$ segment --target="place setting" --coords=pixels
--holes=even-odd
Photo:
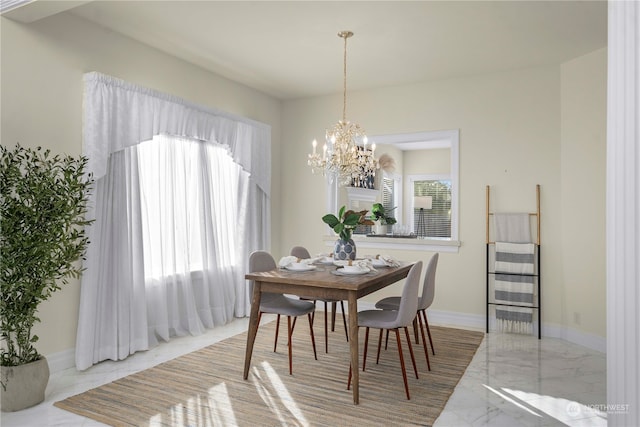
[[[359,275],[376,272],[376,268],[398,267],[400,263],[392,257],[384,255],[376,255],[374,256],[366,256],[362,259],[350,260],[334,260],[333,262],[338,268],[331,273],[339,275]]]
[[[307,272],[317,270],[317,266],[313,264],[318,261],[317,257],[315,258],[301,259],[294,256],[286,256],[282,257],[278,263],[279,268],[282,269],[294,272]]]

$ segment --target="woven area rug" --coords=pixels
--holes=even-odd
[[[411,400],[406,400],[394,334],[390,334],[388,350],[382,349],[379,364],[375,363],[378,331],[372,329],[365,372],[360,372],[360,405],[354,405],[351,391],[346,389],[349,364],[349,349],[340,323],[329,335],[329,353],[324,353],[324,333],[322,323],[314,327],[318,358],[314,361],[307,321],[300,318],[293,335],[293,376],[288,375],[288,367],[285,319],[280,330],[277,353],[273,352],[275,322],[260,326],[254,348],[249,380],[242,380],[246,338],[246,332],[210,346],[55,403],[56,407],[114,426],[274,426],[287,425],[314,426],[431,425],[439,415],[483,339],[484,333],[443,327],[431,327],[436,354],[431,356],[432,371],[428,371],[422,345],[413,345],[420,379],[415,379],[405,338],[402,333],[403,351],[407,367]],[[360,359],[362,364],[364,331],[360,328]]]

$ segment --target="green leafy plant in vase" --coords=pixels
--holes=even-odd
[[[375,223],[366,217],[367,210],[357,212],[352,210],[346,210],[346,206],[342,206],[339,211],[338,216],[331,214],[327,214],[322,217],[323,222],[330,226],[339,237],[334,249],[334,259],[339,260],[356,259],[356,247],[354,242],[351,237],[354,230],[360,225],[372,225]]]
[[[372,215],[371,217],[373,220],[376,227],[376,234],[384,235],[387,231],[387,225],[392,225],[397,223],[396,219],[389,214],[395,207],[387,211],[381,203],[376,203],[372,205],[371,213]]]
[[[82,267],[78,260],[84,256],[88,243],[84,228],[92,222],[85,219],[89,195],[93,181],[92,175],[84,173],[88,158],[57,155],[51,155],[49,150],[24,148],[18,144],[13,150],[0,145],[0,290],[0,324],[1,332],[0,365],[2,393],[2,412],[16,411],[40,403],[44,398],[44,391],[49,378],[48,364],[45,357],[33,346],[39,340],[32,329],[38,321],[38,307],[71,278],[80,278]]]

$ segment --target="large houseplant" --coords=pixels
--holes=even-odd
[[[0,145],[1,160],[0,165],[0,316],[1,342],[0,361],[3,411],[12,411],[35,405],[43,400],[49,372],[46,360],[33,345],[39,340],[33,330],[35,323],[40,321],[37,315],[39,305],[50,297],[72,278],[78,278],[83,270],[78,260],[84,255],[88,242],[85,231],[88,197],[93,181],[91,175],[85,175],[86,158],[51,154],[49,150],[24,148],[18,144],[13,150]],[[18,378],[25,371],[34,369],[46,378],[33,381]],[[21,390],[23,385],[35,387],[35,391]],[[34,378],[32,372],[27,378]]]
[[[359,225],[374,225],[373,221],[366,218],[367,210],[357,212],[352,210],[346,210],[346,206],[342,206],[337,216],[333,214],[327,214],[322,217],[322,220],[333,229],[333,230],[339,237],[334,249],[334,259],[356,259],[356,248],[355,244],[351,238],[353,230]]]

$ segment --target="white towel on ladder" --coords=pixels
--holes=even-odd
[[[496,256],[495,263],[495,283],[494,290],[496,304],[509,304],[496,306],[496,318],[498,329],[507,332],[531,334],[533,330],[533,309],[527,306],[534,306],[535,267],[534,263],[535,247],[534,243],[519,243],[495,242],[495,249]],[[517,305],[521,307],[507,306],[509,305]]]
[[[494,239],[496,242],[527,243],[532,242],[531,235],[531,231],[529,215],[528,213],[494,213],[494,226],[495,235]]]

